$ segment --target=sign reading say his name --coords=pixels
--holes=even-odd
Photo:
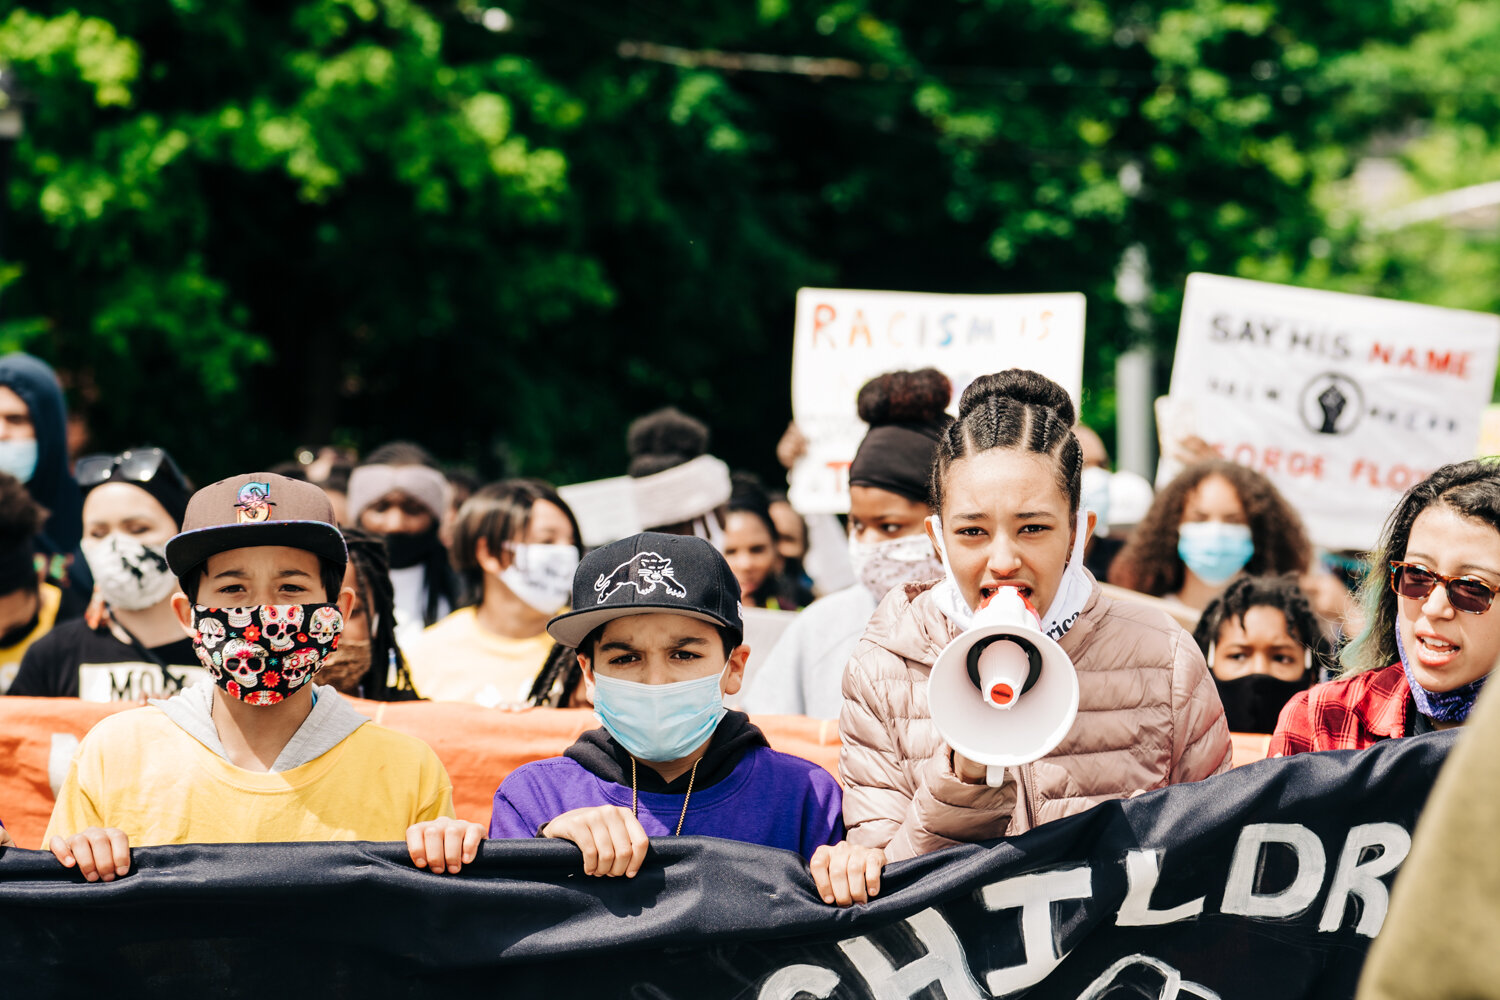
[[[1164,438],[1194,432],[1224,457],[1263,472],[1301,514],[1315,543],[1330,549],[1367,549],[1375,544],[1382,522],[1404,491],[1442,465],[1473,456],[1483,411],[1490,401],[1500,343],[1500,316],[1194,273],[1187,282],[1170,391],[1171,408],[1185,426],[1163,430]]]
[[[1085,302],[1082,294],[958,295],[804,288],[798,292],[792,370],[793,417],[807,440],[807,451],[791,471],[789,497],[794,507],[804,513],[838,513],[848,511],[847,469],[868,427],[857,417],[856,398],[859,388],[876,375],[897,370],[936,367],[950,377],[954,388],[952,412],[963,389],[979,375],[1013,367],[1033,369],[1062,384],[1077,404],[1081,393]]]

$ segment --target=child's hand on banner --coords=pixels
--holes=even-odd
[[[417,868],[427,867],[432,873],[459,873],[462,865],[473,862],[487,830],[480,824],[445,817],[414,824],[407,829],[406,840],[412,861]]]
[[[3,826],[0,826],[0,848],[11,847],[16,846],[16,843]]]
[[[88,882],[102,881],[109,882],[128,873],[130,865],[130,855],[127,835],[121,829],[90,827],[67,838],[55,836],[51,839],[50,848],[55,857],[66,867],[76,867]]]
[[[583,854],[585,875],[634,877],[644,861],[649,844],[648,837],[639,821],[629,808],[613,805],[579,808],[563,813],[542,827],[540,836],[567,840],[577,845]]]
[[[809,868],[823,902],[840,906],[867,902],[879,892],[881,875],[886,859],[882,850],[844,841],[832,846],[824,845],[817,848],[809,864]]]

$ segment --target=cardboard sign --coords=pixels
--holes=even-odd
[[[1474,456],[1484,409],[1490,401],[1500,346],[1500,316],[1201,274],[1188,277],[1170,391],[1170,427],[1163,426],[1164,451],[1171,453],[1173,440],[1194,433],[1224,457],[1263,472],[1300,513],[1314,542],[1328,549],[1366,550],[1376,544],[1383,521],[1404,492],[1442,465]],[[1158,473],[1159,486],[1179,469],[1166,459]]]
[[[955,295],[803,288],[797,298],[792,378],[793,417],[808,441],[807,451],[790,472],[789,500],[802,513],[840,513],[848,511],[847,469],[868,427],[856,415],[856,396],[862,385],[879,374],[902,369],[939,368],[954,382],[953,413],[963,389],[978,376],[1012,367],[1033,369],[1060,383],[1078,404],[1081,395],[1085,303],[1082,293],[1019,295]]]

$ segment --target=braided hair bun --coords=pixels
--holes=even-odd
[[[952,385],[947,376],[937,369],[931,367],[913,371],[894,371],[874,377],[860,389],[857,399],[857,411],[860,419],[873,427],[895,424],[931,425],[945,422],[945,410],[952,396]]]
[[[1076,410],[1067,392],[1057,383],[1035,371],[1020,369],[1009,369],[1001,372],[984,375],[975,380],[964,390],[960,402],[960,420],[986,400],[997,397],[1004,397],[1025,405],[1043,406],[1055,410],[1060,421],[1069,428],[1076,422]]]

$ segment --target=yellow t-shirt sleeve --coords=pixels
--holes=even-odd
[[[412,823],[424,822],[440,818],[456,818],[453,803],[451,782],[441,761],[430,748],[422,744],[427,756],[421,771],[421,805]]]
[[[80,775],[80,763],[91,748],[86,738],[74,756],[64,783],[60,790],[40,849],[49,849],[53,836],[66,838],[90,827],[104,827],[106,823],[92,795],[88,792]]]

